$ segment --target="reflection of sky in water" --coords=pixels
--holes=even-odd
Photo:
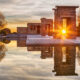
[[[6,47],[8,50],[6,53],[6,55],[4,59],[0,62],[0,80],[79,80],[80,78],[80,67],[78,64],[78,60],[77,62],[76,65],[77,63],[76,69],[76,73],[78,73],[79,75],[77,76],[54,76],[54,73],[52,73],[53,67],[53,59],[41,59],[40,56],[40,52],[28,52],[26,47],[17,47],[16,42],[17,41],[12,41],[11,43],[7,44],[6,43]]]

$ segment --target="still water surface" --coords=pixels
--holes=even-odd
[[[21,41],[11,40],[10,43],[7,44],[0,42],[0,80],[80,80],[80,58],[78,54],[76,57],[76,70],[75,72],[79,75],[77,76],[55,76],[55,72],[53,73],[52,71],[54,67],[54,64],[53,57],[51,58],[42,59],[41,56],[41,51],[28,51],[28,50],[27,46],[23,46],[26,44],[21,42],[23,41]],[[78,53],[78,48],[77,51]]]

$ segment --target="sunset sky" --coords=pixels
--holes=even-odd
[[[3,14],[7,17],[5,18],[10,22],[24,22],[24,21],[28,22],[36,20],[40,21],[38,20],[42,17],[50,17],[51,19],[53,12],[52,14],[53,2],[55,1],[51,0],[0,0],[0,11],[4,13]]]
[[[79,5],[80,4],[80,0],[0,0],[0,10],[4,15],[5,16],[8,23],[13,23],[16,25],[13,27],[16,27],[18,23],[19,24],[20,23],[22,27],[22,23],[23,25],[24,28],[24,23],[28,24],[26,23],[31,22],[40,22],[40,18],[44,17],[49,18],[53,18],[53,13],[52,8],[56,5]],[[10,25],[9,27],[11,27]]]

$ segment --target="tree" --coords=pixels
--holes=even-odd
[[[0,34],[6,35],[11,33],[11,30],[7,28],[6,28],[2,30],[1,29]]]
[[[0,11],[0,30],[4,28],[7,23],[7,21],[6,21],[4,16]]]

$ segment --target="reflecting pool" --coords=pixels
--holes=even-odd
[[[63,54],[64,56],[64,58],[60,57],[62,54],[58,55],[57,53],[57,48],[56,47],[48,46],[26,46],[26,39],[7,39],[3,40],[0,40],[0,80],[79,80],[80,78],[80,48],[79,46],[71,48],[67,47],[69,49],[67,50],[72,50],[73,48],[73,52],[76,48],[76,53],[75,55],[71,54],[67,54],[67,56],[66,56],[65,55],[65,53]],[[62,74],[65,74],[65,66],[67,71],[68,70],[70,70],[69,69],[73,72],[75,72],[75,75],[69,75],[67,76]],[[66,57],[68,57],[67,58],[66,60],[68,61],[65,62],[65,57]],[[59,76],[55,75],[58,73],[63,75],[57,75]],[[64,46],[63,51],[65,52],[65,48]],[[68,72],[67,74],[71,74],[72,73]],[[54,52],[56,53],[57,55],[54,54]],[[74,56],[73,60],[72,57],[73,56]],[[62,60],[63,62],[59,61]],[[66,65],[67,67],[68,65],[68,69],[67,68]],[[70,55],[72,56],[68,56],[69,55]],[[56,61],[57,63],[54,62]],[[56,57],[56,60],[55,58]]]

